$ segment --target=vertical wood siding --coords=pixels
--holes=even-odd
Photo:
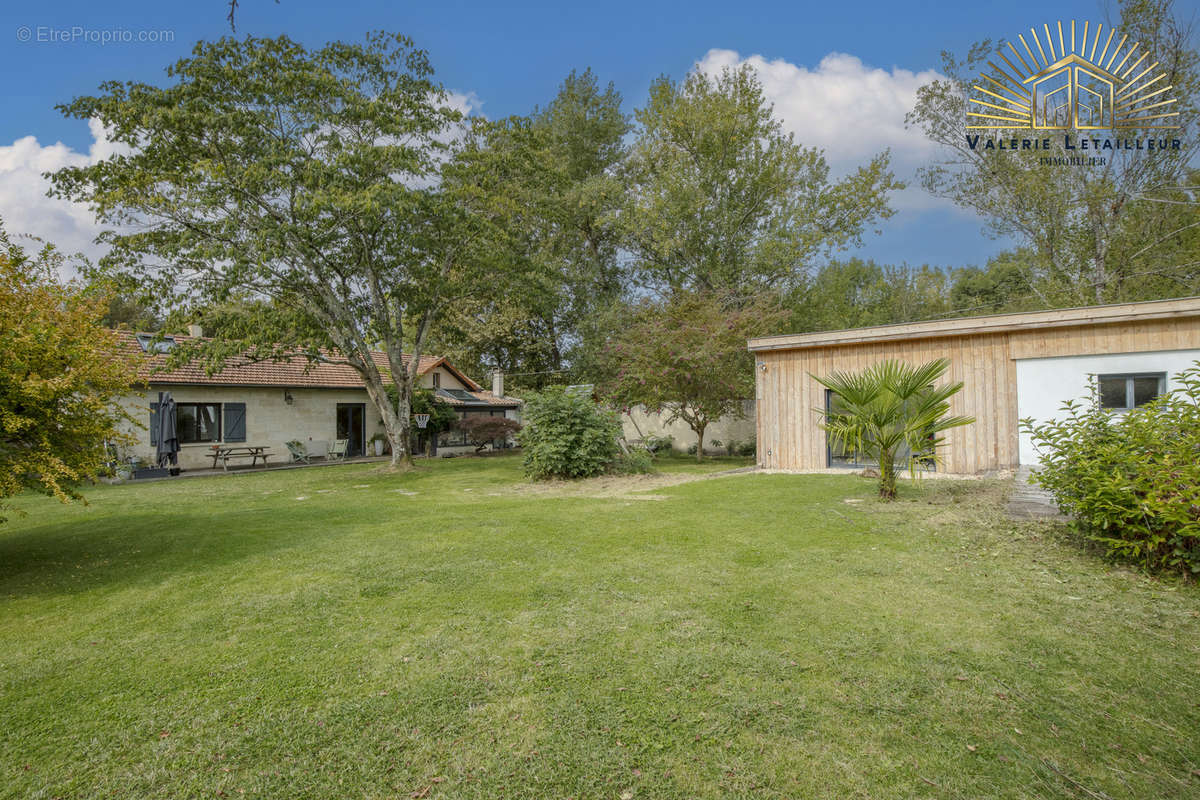
[[[758,461],[763,468],[806,470],[827,467],[826,438],[819,425],[818,409],[824,409],[825,390],[811,375],[826,375],[835,371],[858,371],[891,357],[917,365],[945,355],[951,361],[945,382],[963,381],[964,389],[952,399],[951,413],[974,416],[974,424],[948,431],[942,453],[945,472],[972,474],[1013,467],[1018,463],[1018,433],[1015,360],[1029,358],[1176,350],[1200,348],[1200,318],[1195,317],[1040,329],[1021,329],[991,333],[810,347],[755,352]]]

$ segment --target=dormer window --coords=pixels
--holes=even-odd
[[[436,371],[432,373],[432,386],[436,389],[441,387],[440,373]]]
[[[175,344],[174,338],[170,336],[164,336],[156,341],[156,337],[150,334],[138,333],[136,337],[140,347],[145,353],[169,353],[173,348]]]

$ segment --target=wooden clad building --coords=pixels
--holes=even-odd
[[[758,463],[762,468],[800,471],[858,465],[831,450],[818,413],[829,401],[825,388],[810,376],[840,371],[858,371],[885,359],[898,359],[915,365],[943,356],[951,361],[945,380],[964,382],[964,389],[952,399],[952,413],[974,416],[974,424],[947,431],[940,469],[948,473],[978,474],[1037,462],[1037,453],[1018,427],[1019,418],[1052,419],[1065,400],[1086,398],[1093,375],[1100,383],[1102,404],[1118,412],[1171,389],[1173,376],[1200,359],[1200,296],[1191,298],[899,324],[851,330],[764,337],[751,340],[747,347],[755,354]]]

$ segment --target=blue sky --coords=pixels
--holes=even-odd
[[[623,93],[629,112],[644,100],[649,82],[661,73],[679,77],[698,62],[711,68],[748,59],[759,69],[782,117],[800,142],[826,147],[835,170],[849,168],[883,146],[892,146],[902,178],[933,155],[914,133],[902,130],[903,113],[912,91],[938,68],[942,49],[962,54],[974,40],[1012,36],[1034,24],[1073,19],[1106,20],[1096,0],[1052,4],[1015,0],[1003,4],[950,2],[905,4],[872,0],[856,3],[611,2],[602,4],[457,2],[411,4],[361,0],[322,2],[244,0],[237,17],[238,34],[272,36],[284,33],[312,45],[331,39],[359,40],[368,29],[403,31],[430,52],[439,79],[447,88],[470,98],[473,109],[490,117],[526,112],[551,98],[565,73],[589,66]],[[48,0],[40,4],[6,3],[0,11],[0,74],[7,76],[4,112],[0,117],[0,212],[10,230],[35,233],[77,249],[93,234],[86,212],[39,198],[38,172],[103,154],[86,122],[65,120],[53,107],[110,79],[164,81],[164,67],[187,53],[195,41],[229,34],[223,1],[86,3]],[[896,201],[901,211],[859,253],[882,261],[954,265],[983,262],[1005,244],[984,236],[979,220],[929,198],[914,188]],[[91,41],[114,32],[136,41],[102,43]],[[144,34],[159,38],[168,30],[174,42],[136,42]]]

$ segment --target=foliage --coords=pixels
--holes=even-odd
[[[421,387],[414,389],[411,401],[412,414],[429,414],[429,419],[423,432],[430,437],[436,437],[438,433],[452,429],[459,423],[459,418],[453,407],[447,403],[439,400],[433,390]]]
[[[674,441],[674,437],[670,435],[662,436],[652,434],[645,437],[642,441],[642,445],[645,450],[652,454],[663,452],[669,452],[673,447]]]
[[[515,420],[497,416],[473,416],[469,415],[458,421],[457,427],[465,433],[468,440],[476,447],[476,452],[480,452],[497,440],[503,440],[521,431],[521,424]]]
[[[603,88],[592,71],[570,72],[549,105],[514,124],[492,130],[488,144],[495,152],[526,153],[509,175],[508,190],[526,210],[510,219],[512,238],[526,258],[543,266],[536,281],[525,282],[516,290],[483,292],[471,302],[447,309],[446,324],[433,346],[459,364],[482,373],[495,369],[519,376],[513,385],[535,389],[563,379],[560,374],[585,318],[620,295],[626,285],[618,254],[619,235],[613,218],[624,191],[613,170],[625,155],[624,137],[630,124],[621,107],[621,96],[611,84]]]
[[[1200,80],[1200,54],[1196,52],[1192,24],[1186,13],[1176,13],[1173,0],[1122,0],[1117,28],[1140,46],[1167,76],[1160,82],[1170,89],[1178,130],[1094,131],[1099,136],[1175,137],[1185,144],[1179,150],[1141,151],[1103,150],[1104,163],[1082,167],[1047,168],[1041,159],[1080,156],[1078,151],[1065,151],[1064,136],[1049,137],[1050,150],[986,149],[981,143],[989,139],[1030,138],[1029,130],[967,131],[967,96],[997,49],[990,41],[975,44],[962,62],[947,53],[941,72],[945,77],[920,88],[907,122],[940,146],[938,161],[919,171],[925,190],[979,214],[990,233],[1015,238],[1036,257],[1026,265],[1025,279],[1042,307],[1079,305],[1192,294],[1200,285],[1200,249],[1194,215],[1200,197],[1188,142],[1195,137]]]
[[[939,358],[916,368],[896,360],[884,360],[859,373],[835,372],[825,377],[811,376],[834,393],[838,407],[834,412],[817,409],[824,417],[824,429],[829,432],[836,444],[878,461],[880,475],[879,494],[889,501],[896,497],[896,464],[898,457],[904,456],[915,477],[919,461],[938,461],[937,448],[945,441],[938,434],[951,428],[972,423],[974,418],[962,416],[947,416],[950,406],[949,399],[964,387],[961,382],[936,386],[949,367],[949,359]]]
[[[829,330],[859,327],[925,319],[946,313],[950,308],[947,302],[948,277],[945,271],[927,266],[917,268],[883,265],[855,258],[842,261],[833,261],[821,267],[807,284],[791,294],[789,304],[793,312],[788,329],[794,331]]]
[[[466,128],[433,78],[428,56],[403,36],[378,33],[361,44],[334,42],[312,50],[286,37],[202,42],[168,70],[170,85],[109,81],[96,96],[80,97],[60,108],[69,117],[100,120],[121,152],[95,164],[65,168],[52,176],[55,195],[90,205],[110,229],[101,236],[112,248],[102,263],[107,274],[161,298],[172,312],[167,325],[192,320],[194,309],[219,307],[233,296],[245,304],[223,337],[175,349],[177,361],[201,355],[211,367],[228,356],[247,351],[260,358],[297,354],[347,364],[361,376],[391,441],[393,462],[409,459],[410,400],[416,381],[417,360],[402,358],[405,345],[420,352],[442,308],[476,292],[481,274],[495,282],[524,270],[525,260],[511,255],[502,219],[518,210],[500,185],[522,153],[495,154],[486,148],[487,122]],[[370,354],[374,349],[387,355],[382,369]],[[396,387],[395,402],[389,402],[386,386]]]
[[[1029,433],[1042,461],[1032,479],[1050,491],[1061,508],[1084,535],[1106,547],[1109,553],[1152,569],[1168,569],[1200,574],[1200,362],[1171,379],[1178,388],[1151,402],[1120,414],[1101,409],[1096,388],[1090,402],[1069,401],[1063,405],[1064,417],[1036,424],[1032,419],[1022,420],[1022,431]]]
[[[619,452],[618,442],[622,429],[616,413],[596,403],[587,395],[557,385],[526,397],[523,412],[524,427],[516,437],[523,450],[526,474],[536,480],[555,478],[570,479],[596,476],[608,470]]]
[[[645,448],[632,448],[627,452],[618,453],[611,467],[611,471],[618,474],[648,474],[655,471],[653,454]]]
[[[661,291],[718,290],[750,298],[765,288],[790,288],[799,282],[814,259],[859,243],[866,227],[893,214],[887,194],[903,186],[889,170],[889,153],[881,154],[840,181],[830,181],[828,165],[819,149],[798,146],[776,118],[753,71],[746,65],[710,76],[696,68],[680,84],[663,77],[652,84],[647,106],[637,112],[638,134],[623,169],[628,193],[619,217],[628,250],[633,254],[639,280]]]
[[[753,360],[746,348],[747,339],[772,329],[783,317],[783,312],[763,303],[732,305],[725,297],[683,291],[663,303],[644,302],[638,309],[632,322],[612,338],[605,352],[605,378],[600,384],[601,394],[623,408],[643,404],[651,413],[664,412],[666,424],[682,419],[697,435],[700,446],[696,457],[703,457],[704,433],[709,424],[724,416],[741,418],[745,401],[754,396]]]
[[[81,498],[75,487],[105,471],[110,444],[132,442],[126,430],[138,422],[117,400],[128,394],[136,375],[136,360],[125,353],[117,336],[101,324],[111,298],[102,290],[59,279],[64,260],[49,244],[33,257],[14,245],[0,226],[0,510],[5,499],[29,489],[66,501]]]

